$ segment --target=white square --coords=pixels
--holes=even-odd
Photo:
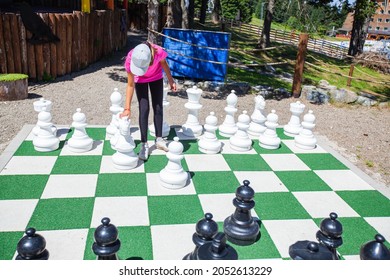
[[[128,170],[122,170],[115,168],[112,160],[112,156],[103,156],[101,162],[100,170],[99,173],[143,173],[144,171],[144,165],[142,160],[138,160],[138,163],[136,167],[132,169]]]
[[[282,140],[283,143],[293,152],[297,154],[302,153],[308,153],[312,154],[323,153],[328,153],[322,147],[317,144],[315,148],[313,149],[302,149],[296,146],[295,144],[295,140]]]
[[[196,193],[192,180],[190,179],[187,185],[184,187],[180,189],[169,189],[162,186],[160,182],[159,173],[146,173],[147,187],[148,195],[151,196],[172,195],[187,195],[196,194]]]
[[[85,197],[94,197],[95,193],[98,176],[98,174],[89,174],[87,175],[81,174],[79,175],[52,175],[50,176],[43,193],[42,198],[62,198]]]
[[[315,172],[325,183],[329,185],[329,187],[336,191],[347,190],[373,190],[375,189],[353,172],[350,170],[317,170],[313,172]]]
[[[241,183],[245,180],[248,180],[250,182],[250,186],[256,193],[265,192],[287,192],[289,191],[282,182],[275,174],[274,172],[270,171],[235,171],[234,173],[239,182]]]
[[[135,197],[99,197],[95,198],[92,221],[91,222],[91,227],[96,227],[100,225],[102,218],[106,217],[110,218],[112,223],[117,226],[149,226],[149,221],[148,208],[147,197],[143,196],[139,196]]]
[[[25,231],[29,221],[31,217],[38,202],[38,199],[24,199],[22,200],[0,200],[0,232],[13,231]]]
[[[231,146],[229,140],[221,140],[222,146],[221,150],[221,154],[257,154],[257,152],[252,148],[248,151],[243,151],[245,152],[235,150],[231,148]]]
[[[192,154],[188,155],[184,155],[189,171],[229,171],[231,170],[229,166],[222,155],[220,154]]]
[[[284,258],[290,258],[288,251],[290,246],[298,241],[308,240],[311,241],[316,241],[316,233],[319,229],[313,220],[309,219],[297,219],[293,220],[262,220],[262,223],[265,227],[280,254]]]
[[[342,255],[342,257],[346,260],[361,260],[360,257],[360,255]]]
[[[388,242],[390,239],[390,217],[365,217],[364,219],[373,227],[376,229],[377,233],[381,234]],[[374,241],[374,235],[372,238],[373,238]]]
[[[57,156],[14,156],[8,163],[0,173],[0,175],[35,174],[50,174],[55,163],[57,159]]]
[[[316,192],[293,192],[293,194],[300,203],[310,215],[314,218],[328,218],[330,213],[332,212],[336,213],[339,217],[360,217],[360,215],[353,210],[346,202],[333,191],[320,191]]]
[[[174,128],[176,133],[176,135],[179,139],[180,140],[195,140],[198,138],[194,136],[188,136],[183,133],[183,129],[180,127],[176,127],[178,128]]]
[[[194,224],[180,224],[178,225],[156,225],[151,226],[151,231],[153,250],[153,260],[182,260],[184,256],[191,252],[196,248],[192,240],[192,235],[194,234],[196,225]]]
[[[141,135],[140,130],[138,126],[131,126],[130,128],[130,132],[133,139],[135,140],[139,140],[141,139]]]
[[[204,213],[211,213],[213,216],[213,220],[217,222],[223,222],[226,218],[230,216],[234,213],[236,209],[233,203],[233,199],[235,198],[235,194],[233,193],[231,194],[204,194],[198,195]],[[253,217],[259,217],[252,208],[251,213]]]
[[[306,170],[310,170],[310,168],[300,159],[294,154],[261,154],[260,156],[264,159],[269,166],[275,171],[291,171]]]
[[[58,140],[62,141],[66,140],[66,137],[70,130],[70,128],[68,127],[63,127],[59,126],[58,128],[57,126],[57,131],[56,136],[60,139]],[[28,141],[32,141],[33,140],[35,136],[31,129],[31,131],[27,137],[24,140]]]
[[[70,156],[68,155],[74,156],[78,156],[97,155],[102,155],[103,147],[104,142],[100,140],[94,140],[93,142],[92,149],[86,152],[79,153],[73,152],[69,149],[68,142],[67,140],[60,154],[62,156]]]

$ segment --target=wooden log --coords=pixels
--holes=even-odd
[[[73,19],[72,28],[72,66],[71,70],[72,72],[79,71],[80,69],[80,56],[79,31],[78,29],[80,16],[79,18],[79,12],[75,11],[74,10],[72,21]]]
[[[88,63],[87,65],[91,64],[94,60],[96,48],[94,43],[94,39],[97,33],[96,32],[96,15],[96,11],[94,11],[89,14],[89,23],[88,30],[89,36],[87,50],[88,48]]]
[[[109,47],[108,35],[109,21],[109,13],[112,11],[106,10],[101,14],[102,30],[103,34],[102,32],[102,51],[101,56],[103,56],[107,55]]]
[[[301,85],[304,66],[305,59],[307,50],[308,36],[308,34],[302,33],[301,35],[300,33],[300,38],[297,57],[294,74],[292,89],[293,97],[297,98],[300,96],[301,90]]]
[[[65,75],[66,74],[66,70],[67,52],[67,37],[66,18],[64,14],[62,14],[61,17],[61,31],[60,35],[62,39],[61,40],[62,62],[61,60],[61,75]]]
[[[18,22],[16,14],[10,14],[10,24],[12,41],[12,45],[14,56],[14,62],[15,72],[17,73],[22,73],[21,54],[20,42],[19,33]]]
[[[44,70],[44,66],[43,49],[43,45],[41,44],[36,44],[38,45],[34,45],[35,52],[36,70],[36,77],[38,81],[42,81],[43,80]]]
[[[66,73],[68,74],[72,72],[72,46],[73,42],[72,35],[72,18],[73,18],[71,14],[67,14],[65,17],[66,21],[66,39],[67,37],[66,44]]]
[[[80,45],[80,67],[81,69],[86,67],[89,63],[89,53],[88,49],[89,45],[88,41],[89,39],[89,21],[90,15],[88,14],[79,14],[80,18],[78,26],[78,32],[79,36],[78,39],[77,39]]]
[[[55,79],[57,76],[57,47],[55,43],[50,43],[50,76]],[[56,25],[56,17],[54,13],[50,13],[49,16],[49,25],[52,30],[53,34],[55,34],[58,36]]]
[[[3,17],[3,32],[4,38],[5,52],[7,60],[7,68],[8,72],[6,73],[15,73],[14,56],[14,54],[12,46],[11,29],[10,24],[10,15],[8,14],[3,14],[2,19]]]
[[[50,74],[51,70],[50,50],[50,43],[46,43],[44,44],[43,45],[43,70],[44,68],[43,76],[44,80],[52,78]],[[42,16],[45,23],[50,26],[49,17],[48,13],[45,13],[40,16]]]
[[[59,76],[63,75],[62,70],[62,49],[61,51],[62,46],[62,42],[64,39],[62,36],[61,27],[62,23],[61,16],[60,14],[55,14],[56,21],[56,25],[57,35],[60,39],[61,40],[60,42],[56,44],[56,53],[57,61],[56,59],[57,76]]]
[[[30,79],[34,79],[35,80],[37,76],[36,75],[36,69],[35,54],[35,50],[33,45],[27,42],[27,52],[28,70],[28,75]],[[27,30],[26,31],[26,38],[31,38],[32,34]]]
[[[104,12],[100,11],[98,11],[97,14],[97,33],[95,39],[95,41],[97,46],[97,50],[94,62],[95,61],[99,60],[102,56],[103,46],[102,42],[103,34],[102,17]]]
[[[17,17],[20,30],[19,34],[20,42],[21,53],[22,73],[24,74],[28,74],[28,66],[27,49],[26,34],[26,30],[21,18],[19,14]]]
[[[3,17],[0,17],[0,74],[1,72],[3,74],[8,73],[7,68],[7,63],[6,52],[4,43],[3,22]]]

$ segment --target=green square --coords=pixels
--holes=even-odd
[[[99,174],[98,177],[96,192],[95,196],[98,197],[129,196],[147,196],[146,177],[145,173],[114,173],[112,174]]]
[[[315,170],[343,170],[348,169],[347,167],[332,155],[327,153],[323,154],[324,153],[320,153],[318,154],[296,154],[310,169]]]
[[[278,171],[274,172],[277,176],[288,189],[290,192],[307,191],[333,191],[317,174],[312,171]]]
[[[152,155],[154,156],[149,156],[148,160],[144,162],[144,167],[145,173],[158,173],[163,169],[165,168],[168,163],[168,159],[167,159],[166,155]],[[187,171],[188,171],[188,167],[184,158],[181,161],[182,168]]]
[[[175,137],[177,136],[176,131],[174,127],[171,127],[169,133],[168,137],[167,135],[167,140],[171,140],[170,141],[174,139],[174,137]]]
[[[121,243],[120,249],[117,254],[119,260],[153,260],[152,244],[152,240],[151,236],[150,227],[144,226],[140,226],[138,227],[117,227],[118,231],[118,238]],[[84,256],[84,260],[96,260],[97,256],[93,253],[92,248],[94,241],[94,236],[95,228],[89,230],[87,240]]]
[[[106,128],[96,128],[88,127],[85,129],[88,136],[94,140],[99,140],[104,141],[106,136]],[[75,130],[72,126],[67,134],[66,139],[69,140],[72,136]]]
[[[219,172],[195,172],[192,178],[193,183],[198,194],[208,194],[229,193],[235,193],[237,188],[240,184],[233,172],[225,171]]]
[[[247,155],[249,154],[223,154],[223,156],[226,161],[231,169],[231,170],[238,171],[270,171],[272,170],[262,157],[256,154],[252,155],[253,154]]]
[[[148,196],[149,214],[151,225],[185,224],[196,223],[200,217],[204,216],[203,210],[200,203],[199,198],[195,195],[181,195],[177,196]]]
[[[33,227],[40,231],[45,230],[59,230],[68,229],[89,228],[90,226],[92,215],[94,202],[94,198],[55,198],[51,199],[41,199],[36,207],[32,217],[29,222],[29,227]]]
[[[259,140],[253,140],[253,147],[258,154],[288,154],[293,153],[282,141],[278,149],[266,149],[260,146],[259,144]]]
[[[203,153],[199,151],[198,141],[196,140],[181,140],[183,141],[179,141],[183,144],[183,153],[186,154],[201,154]]]
[[[102,155],[109,156],[113,155],[116,151],[117,150],[114,150],[111,146],[111,144],[109,140],[107,140],[103,142],[103,146]]]
[[[40,152],[35,150],[33,143],[33,141],[23,141],[21,145],[19,146],[14,155],[15,156],[58,156],[60,153],[65,143],[65,141],[60,141],[59,144],[59,148],[53,151],[47,152]]]
[[[99,174],[102,156],[88,155],[90,156],[59,156],[52,170],[52,174]]]
[[[360,216],[365,217],[390,217],[390,200],[379,192],[374,190],[363,190],[361,191],[336,191],[337,194],[357,212]]]
[[[293,140],[294,138],[295,137],[291,137],[284,134],[284,128],[276,128],[276,132],[278,137],[282,140]]]
[[[291,192],[275,192],[273,193],[256,193],[254,199],[256,203],[255,206],[255,210],[260,220],[274,220],[297,219],[311,219],[311,217],[303,207],[294,196]]]
[[[25,232],[0,232],[0,260],[12,260],[15,254],[19,240],[23,237],[24,233]]]
[[[230,137],[227,137],[220,135],[219,130],[217,130],[216,135],[216,137],[220,140],[229,140]]]
[[[12,175],[5,175],[0,177],[0,199],[39,199],[45,187],[49,177],[48,175],[20,175],[16,176]]]

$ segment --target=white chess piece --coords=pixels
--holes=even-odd
[[[222,144],[221,141],[218,140],[216,136],[216,131],[218,128],[217,124],[218,120],[214,112],[210,112],[210,116],[206,117],[204,128],[205,131],[204,134],[198,142],[199,151],[203,153],[210,154],[215,154],[220,152]]]
[[[193,87],[186,90],[188,97],[188,101],[185,105],[185,107],[189,110],[187,119],[186,123],[182,126],[183,134],[190,137],[196,137],[201,135],[203,131],[203,129],[202,125],[200,125],[198,118],[199,110],[203,107],[199,102],[201,95],[203,91],[195,86],[193,86]]]
[[[119,119],[119,135],[114,143],[116,152],[112,157],[112,160],[115,168],[122,170],[129,170],[137,167],[138,163],[138,156],[134,153],[135,144],[133,139],[130,133],[130,120],[127,118]]]
[[[72,126],[75,130],[72,136],[67,142],[68,147],[71,152],[77,153],[81,153],[86,152],[91,150],[93,146],[93,139],[92,139],[88,136],[85,128],[87,127],[86,117],[84,113],[82,113],[80,108],[76,108],[76,112],[73,116],[73,119]]]
[[[106,132],[106,139],[111,139],[115,134],[118,130],[119,124],[119,120],[117,116],[117,115],[123,111],[123,107],[121,106],[123,99],[123,98],[121,94],[118,90],[118,88],[114,88],[114,92],[111,94],[110,99],[111,103],[110,110],[112,114],[111,122],[110,123],[108,127],[107,125]]]
[[[163,94],[163,116],[162,133],[162,137],[166,137],[169,135],[170,129],[170,125],[167,123],[165,115],[166,110],[170,103],[169,103],[167,99],[167,95],[169,90],[168,84],[164,83]],[[149,131],[152,136],[156,137],[155,132],[155,127],[153,122],[150,126],[149,124]]]
[[[302,129],[302,126],[300,122],[300,116],[303,112],[306,106],[299,101],[296,102],[290,104],[290,110],[292,114],[292,115],[288,124],[284,126],[284,134],[288,136],[293,137],[297,136]]]
[[[315,126],[315,117],[312,110],[308,110],[310,111],[306,114],[305,114],[303,119],[302,124],[303,129],[300,131],[299,135],[295,136],[295,145],[299,148],[308,150],[309,149],[314,149],[316,148],[317,140],[314,135],[312,131]]]
[[[46,112],[51,112],[52,106],[52,102],[43,98],[41,98],[37,101],[36,101],[33,103],[34,109],[38,113],[42,111],[43,107],[47,108],[46,109]],[[37,125],[33,128],[32,132],[34,136],[37,136],[38,133],[40,128],[38,124],[35,124]],[[54,136],[56,136],[57,130],[57,128],[53,125],[52,124],[51,130]]]
[[[37,125],[39,126],[39,130],[37,134],[33,140],[34,150],[41,152],[48,152],[53,151],[59,148],[59,138],[53,135],[51,119],[52,119],[50,112],[46,111],[46,107],[43,106],[41,111],[38,115],[38,120]]]
[[[121,112],[120,112],[115,116],[116,120],[116,125],[118,126],[116,131],[112,137],[110,138],[110,142],[111,148],[115,150],[115,144],[117,141],[120,135],[120,130],[119,126],[120,120],[121,119],[120,116]]]
[[[227,97],[227,107],[225,107],[226,116],[224,122],[219,127],[219,134],[222,136],[231,138],[230,137],[232,136],[237,132],[238,128],[235,122],[234,115],[237,111],[236,105],[238,100],[237,95],[236,95],[234,90],[232,90],[230,94]]]
[[[182,167],[181,160],[184,158],[183,151],[184,148],[178,137],[174,137],[174,141],[170,142],[168,147],[169,151],[166,155],[168,159],[168,162],[165,168],[160,171],[159,176],[161,185],[166,188],[171,189],[179,189],[185,187],[188,181],[189,175]]]
[[[250,150],[252,145],[252,141],[249,137],[247,131],[249,127],[250,122],[250,118],[246,111],[243,111],[243,112],[238,118],[237,126],[238,128],[237,132],[229,139],[230,144],[231,148],[237,151],[242,151],[240,152],[248,151]]]
[[[266,120],[266,116],[264,115],[264,111],[266,103],[264,97],[258,94],[255,98],[255,108],[251,116],[251,120],[250,125],[248,129],[248,133],[249,135],[259,137],[260,135],[261,134],[265,132],[266,128],[265,124],[264,124]]]
[[[270,114],[267,115],[267,120],[265,124],[267,128],[265,132],[259,136],[259,144],[262,148],[269,149],[277,149],[280,147],[281,139],[277,136],[276,129],[277,125],[278,127],[278,117],[275,110],[272,110]]]

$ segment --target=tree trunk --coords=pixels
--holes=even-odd
[[[200,23],[204,24],[206,20],[206,15],[208,4],[208,0],[202,0],[201,4],[200,15]]]
[[[270,37],[271,25],[273,17],[274,5],[274,0],[269,0],[263,25],[263,27],[261,35],[259,40],[258,45],[260,49],[263,49],[270,46]]]
[[[188,22],[189,16],[189,0],[181,0],[182,19],[182,24],[181,28],[186,29],[190,28],[189,27],[189,20]]]
[[[181,1],[179,0],[173,0],[172,3],[173,22],[173,23],[172,27],[177,28],[181,28],[182,26],[182,16]]]
[[[167,7],[167,27],[170,28],[174,26],[173,9],[173,7],[174,3],[173,5],[174,0],[168,0]]]
[[[195,8],[195,5],[194,0],[189,0],[188,15],[188,23],[189,29],[193,29],[194,27]]]
[[[148,28],[150,29],[148,33],[148,41],[157,44],[157,35],[156,33],[150,31],[158,31],[159,15],[159,1],[157,0],[152,0],[148,1]]]
[[[220,13],[221,7],[220,0],[213,0],[213,4],[212,17],[212,21],[214,24],[218,24],[220,21]]]

